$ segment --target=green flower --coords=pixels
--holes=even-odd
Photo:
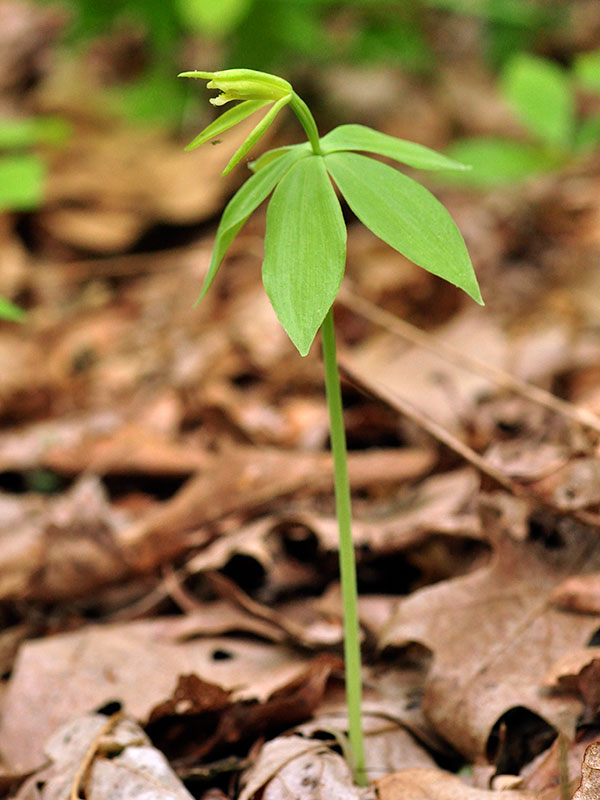
[[[179,77],[199,78],[209,81],[207,88],[220,90],[221,94],[209,100],[213,105],[220,106],[232,101],[243,101],[228,110],[206,128],[187,146],[188,150],[194,149],[207,141],[216,137],[268,104],[273,104],[267,113],[257,125],[226,166],[223,174],[227,174],[249,151],[270,126],[280,110],[291,101],[294,94],[291,84],[282,78],[267,73],[246,69],[232,69],[216,72],[192,71],[180,73]]]
[[[189,71],[181,73],[179,77],[188,77],[208,80],[207,88],[219,90],[223,93],[209,100],[213,105],[220,106],[234,100],[260,100],[276,102],[282,98],[291,96],[293,89],[289,82],[279,77],[266,73],[248,69],[232,69],[215,72]]]

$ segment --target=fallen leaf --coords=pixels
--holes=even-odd
[[[597,800],[600,793],[600,742],[595,742],[588,746],[584,754],[581,771],[581,782],[579,787],[573,796],[572,800]]]
[[[189,480],[174,497],[144,519],[123,532],[119,539],[129,562],[141,571],[146,571],[187,549],[189,531],[233,513],[246,512],[262,507],[270,501],[303,488],[320,489],[333,487],[333,470],[331,456],[326,453],[288,452],[270,448],[230,447],[211,458],[202,474]],[[407,450],[350,454],[349,475],[352,488],[363,488],[384,483],[392,484],[426,473],[432,464],[432,454],[426,450],[407,448]]]
[[[536,796],[529,792],[514,790],[494,791],[474,788],[466,785],[456,776],[438,769],[408,769],[387,776],[380,780],[376,785],[379,800],[427,800],[535,800]]]
[[[181,675],[172,697],[152,709],[149,717],[148,730],[155,742],[164,742],[163,750],[172,757],[197,760],[225,746],[230,746],[238,741],[251,740],[288,727],[310,715],[322,699],[327,680],[334,669],[341,670],[343,662],[335,656],[321,655],[306,663],[302,672],[260,701],[246,698],[235,700],[232,692],[200,679],[195,675]],[[257,678],[251,688],[254,692]]]
[[[536,492],[540,494],[557,508],[566,511],[580,509],[598,505],[600,501],[600,460],[595,457],[572,459],[540,484],[536,485]]]
[[[481,481],[475,470],[468,468],[424,479],[416,487],[404,488],[394,497],[385,499],[380,509],[371,504],[368,517],[357,512],[353,519],[353,539],[356,547],[368,547],[372,553],[395,553],[420,542],[432,533],[481,538],[482,532],[474,501]],[[337,551],[339,534],[336,518],[307,511],[296,514],[292,512],[281,519],[281,526],[297,524],[303,525],[315,533],[322,548],[326,550]]]
[[[451,364],[441,355],[415,347],[409,347],[397,337],[389,334],[383,334],[368,340],[353,351],[351,364],[353,374],[357,375],[365,386],[378,385],[396,393],[417,407],[421,413],[447,428],[456,431],[462,427],[462,421],[472,413],[475,403],[489,392],[490,385],[487,379]],[[490,316],[471,311],[460,315],[435,333],[444,341],[464,351],[476,353],[478,358],[494,366],[504,367],[508,354],[508,344],[505,336]]]
[[[495,530],[491,518],[486,526],[495,544],[495,553],[490,565],[471,574],[420,590],[401,602],[382,636],[381,645],[403,646],[416,641],[433,652],[434,661],[425,686],[424,710],[438,731],[468,758],[476,759],[486,755],[503,765],[503,772],[517,772],[519,767],[547,745],[557,729],[571,739],[581,707],[573,697],[549,694],[542,690],[543,677],[560,656],[587,643],[600,624],[600,617],[568,614],[551,607],[549,600],[555,587],[569,575],[584,569],[595,569],[598,553],[595,543],[595,533],[569,521],[553,520],[554,528],[548,535],[555,537],[555,543],[531,540],[519,542]],[[520,753],[510,755],[503,752],[503,738],[493,738],[502,720],[509,728],[504,738],[523,742]],[[530,725],[541,730],[540,739],[535,737]]]
[[[578,689],[578,677],[583,669],[596,660],[600,661],[600,647],[585,647],[568,652],[557,661],[546,674],[543,682],[545,686],[552,688],[558,688],[565,691],[576,692]]]
[[[0,503],[11,508],[0,524],[0,539],[4,555],[0,563],[0,598],[4,600],[15,599],[37,599],[44,600],[80,596],[88,592],[91,587],[118,580],[129,571],[118,544],[117,532],[126,526],[127,516],[113,508],[99,479],[94,476],[82,477],[66,494],[55,497],[42,498],[34,496],[23,501],[8,496],[1,499]]]
[[[297,736],[286,736],[276,738],[266,743],[262,748],[255,763],[245,774],[243,780],[243,786],[240,792],[238,800],[249,800],[256,794],[287,764],[305,753],[323,751],[324,745],[322,741],[309,739]]]
[[[16,800],[57,800],[71,796],[80,796],[81,791],[90,800],[132,800],[143,797],[147,800],[192,800],[192,796],[173,772],[163,754],[155,748],[139,726],[129,719],[119,720],[110,728],[111,719],[97,714],[80,717],[60,727],[46,742],[44,752],[52,764],[37,772],[26,781],[16,796]],[[87,770],[81,771],[81,766],[86,764],[91,752],[92,758]]]
[[[581,765],[585,750],[590,743],[597,739],[597,733],[593,729],[588,732],[579,732],[576,741],[570,743],[562,736],[558,736],[549,748],[543,752],[521,771],[522,784],[520,788],[533,792],[542,800],[563,800],[567,797],[571,797],[578,785],[581,771]]]
[[[247,783],[252,788],[244,790],[240,800],[249,800],[262,790],[262,800],[289,800],[290,796],[301,800],[318,799],[326,797],[336,800],[365,800],[372,797],[372,790],[356,788],[347,763],[343,758],[325,748],[321,742],[319,747],[306,747],[294,757],[289,757],[293,746],[287,745],[280,751],[267,751],[262,764],[260,754]]]
[[[555,589],[552,595],[551,600],[555,606],[566,611],[572,611],[578,613],[585,613],[600,614],[600,573],[592,573],[594,574],[579,575],[568,578]]]
[[[305,686],[311,697],[318,697],[326,668],[323,663],[312,673],[309,659],[280,646],[224,637],[192,638],[195,621],[174,617],[145,622],[90,628],[26,643],[20,649],[6,695],[3,714],[0,723],[0,749],[8,765],[16,772],[25,772],[40,765],[42,743],[56,727],[75,715],[103,707],[109,702],[119,701],[126,712],[142,722],[146,721],[154,708],[172,696],[179,675],[190,674],[232,693],[231,700],[264,703],[286,687],[291,697],[296,680],[305,713],[310,706],[308,696],[302,696],[301,687]],[[33,706],[36,710],[35,716],[29,712]]]
[[[537,481],[536,487],[540,485],[544,478],[555,473],[568,462],[569,452],[565,446],[549,442],[540,442],[534,439],[514,439],[516,440],[494,442],[486,451],[485,458],[490,465],[510,477],[524,481]]]

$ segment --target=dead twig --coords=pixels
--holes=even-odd
[[[341,374],[365,394],[375,396],[413,421],[421,428],[495,482],[514,495],[544,506],[559,514],[568,516],[585,525],[600,528],[600,515],[580,509],[565,511],[546,499],[541,497],[491,465],[483,457],[462,441],[421,411],[409,401],[395,393],[383,384],[364,381],[359,371],[353,367],[351,359],[341,352],[338,359]]]
[[[119,711],[109,717],[96,734],[78,768],[72,782],[69,796],[71,800],[80,800],[80,788],[99,748],[102,738],[114,728],[123,717],[123,712]]]
[[[346,287],[342,287],[339,298],[343,305],[396,336],[437,354],[455,365],[486,378],[499,387],[514,392],[534,403],[590,429],[600,433],[600,418],[590,411],[579,407],[554,395],[547,391],[524,381],[499,368],[491,366],[428,333],[382,309],[357,295]]]

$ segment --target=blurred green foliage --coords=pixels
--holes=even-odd
[[[59,144],[65,140],[68,135],[68,124],[58,117],[39,117],[35,118],[7,119],[0,120],[0,211],[29,211],[37,207],[42,200],[45,171],[44,160],[36,153],[29,152],[33,146],[43,144]]]
[[[435,72],[436,60],[428,29],[431,15],[476,19],[481,26],[485,51],[492,64],[501,65],[517,51],[533,49],[543,33],[564,23],[568,5],[559,0],[307,0],[208,0],[61,0],[72,12],[67,41],[76,47],[97,36],[129,29],[142,32],[149,50],[145,73],[135,81],[112,88],[107,94],[109,106],[135,119],[174,122],[180,119],[191,96],[188,89],[172,76],[186,65],[177,62],[184,36],[196,35],[208,43],[216,43],[222,60],[213,67],[225,68],[238,64],[258,70],[283,71],[291,64],[311,66],[329,63],[388,64],[421,74]]]
[[[0,120],[0,212],[21,211],[30,211],[38,207],[43,199],[45,172],[45,163],[40,155],[29,150],[36,145],[45,144],[61,144],[69,134],[68,124],[58,117],[39,117],[35,118],[7,119]],[[8,300],[0,296],[0,318],[20,322],[24,317],[24,312]]]
[[[492,137],[475,137],[455,141],[448,152],[450,156],[472,166],[471,172],[453,176],[452,180],[482,188],[508,184],[563,166],[575,157],[596,148],[600,142],[600,115],[595,114],[583,119],[577,118],[577,87],[600,94],[600,53],[591,52],[577,55],[570,70],[550,60],[524,53],[516,55],[508,61],[499,77],[499,91],[530,138],[529,142]]]

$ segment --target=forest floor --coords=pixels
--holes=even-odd
[[[197,130],[176,136],[103,115],[99,104],[63,65],[27,94],[3,84],[4,99],[27,113],[61,113],[74,129],[64,147],[49,149],[46,200],[34,213],[0,215],[0,292],[27,307],[25,324],[0,324],[0,751],[0,793],[22,798],[211,798],[357,798],[451,800],[566,800],[584,777],[580,800],[600,792],[600,458],[600,160],[594,156],[554,174],[486,193],[445,185],[430,174],[418,176],[449,208],[465,237],[487,303],[483,309],[382,244],[350,217],[347,274],[336,308],[350,463],[364,656],[364,721],[370,789],[356,789],[338,746],[344,725],[341,604],[327,415],[318,341],[304,360],[297,355],[270,308],[260,281],[264,209],[240,232],[207,299],[193,307],[209,262],[216,221],[246,167],[223,179],[219,174],[244,132],[223,136],[219,145],[187,153],[182,148]],[[322,129],[347,121],[365,122],[391,134],[443,149],[456,126],[472,133],[510,131],[516,126],[481,67],[463,65],[443,72],[435,89],[388,71],[321,76],[336,105],[321,100]],[[272,132],[269,146],[294,141],[299,132],[289,120]],[[360,76],[365,91],[348,88]]]

